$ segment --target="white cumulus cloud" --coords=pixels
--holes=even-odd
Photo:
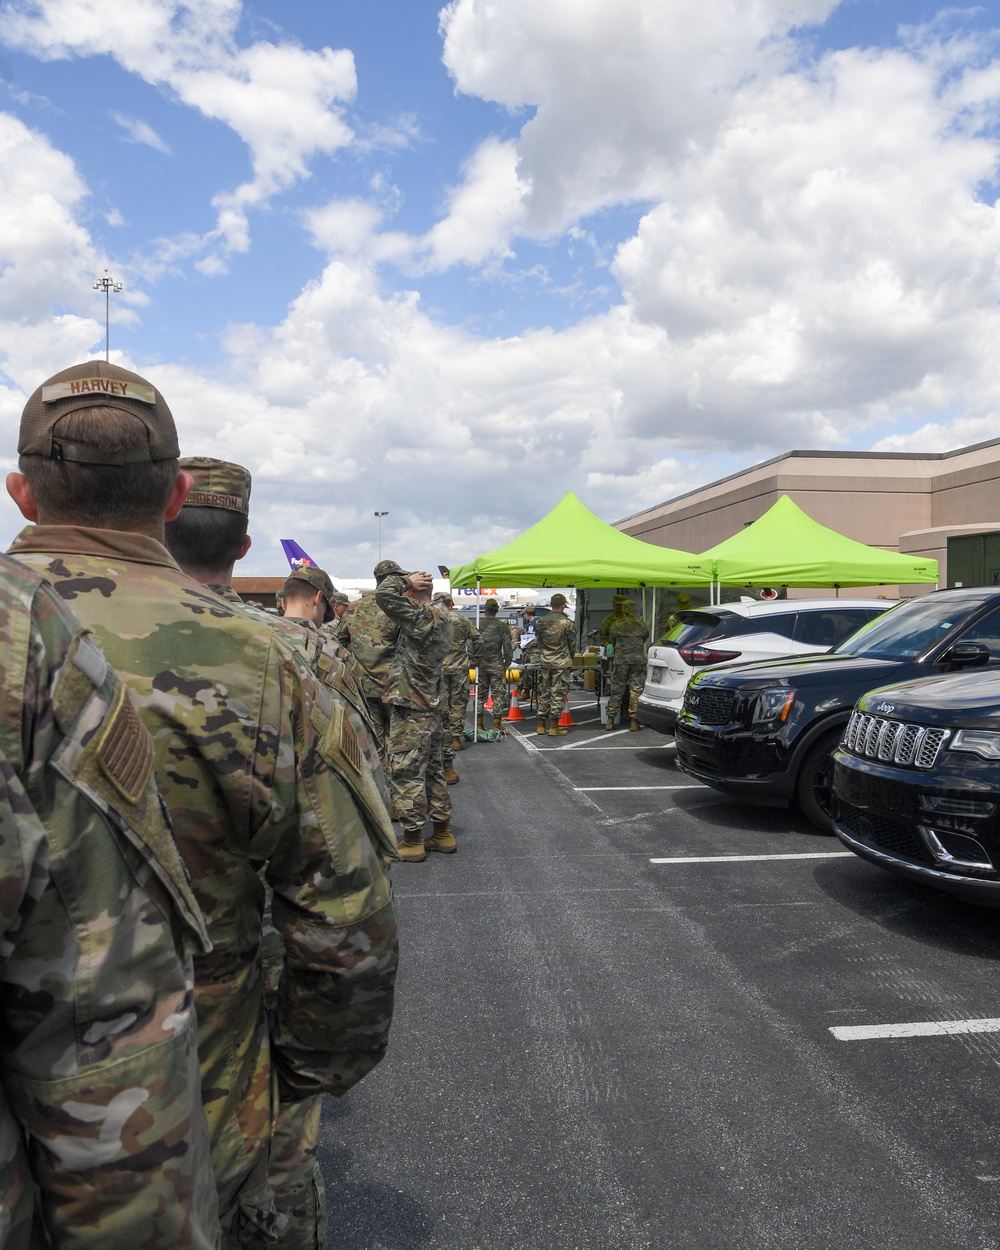
[[[353,56],[346,50],[306,49],[291,43],[258,42],[241,48],[235,35],[242,12],[241,0],[202,0],[197,6],[169,0],[13,0],[1,11],[0,36],[6,44],[45,59],[107,55],[147,82],[170,92],[184,103],[229,126],[248,145],[253,177],[238,187],[216,195],[217,226],[209,241],[217,241],[224,251],[246,251],[249,239],[247,211],[308,174],[310,160],[319,153],[332,153],[351,142],[352,134],[340,107],[354,98],[357,86]]]

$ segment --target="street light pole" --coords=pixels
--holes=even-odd
[[[113,290],[116,294],[123,290],[123,284],[111,278],[105,268],[105,276],[93,283],[93,290],[103,290],[106,297],[106,361],[109,360],[110,334],[110,294]]]
[[[381,563],[382,535],[382,518],[390,514],[387,510],[385,511],[376,511],[372,514],[377,518],[378,524],[378,559]]]

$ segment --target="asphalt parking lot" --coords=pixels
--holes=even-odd
[[[672,741],[654,733],[602,732],[594,703],[577,697],[569,736],[537,738],[529,720],[500,744],[479,744],[457,756],[462,782],[452,789],[459,854],[394,868],[403,950],[390,1056],[357,1090],[327,1107],[321,1156],[328,1187],[331,1246],[338,1250],[648,1248],[1000,1248],[1000,1033],[897,1036],[880,1026],[1000,1017],[1000,917],[904,882],[858,859],[790,813],[743,807],[690,780],[675,768]],[[852,1038],[851,1026],[891,1035]]]

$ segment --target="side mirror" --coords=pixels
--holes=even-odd
[[[954,665],[964,667],[977,667],[987,664],[991,658],[989,648],[982,643],[968,642],[957,642],[941,657],[942,661]]]

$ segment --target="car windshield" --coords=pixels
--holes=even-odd
[[[904,603],[880,616],[834,648],[835,653],[898,661],[912,659],[923,654],[969,614],[970,608],[978,606],[967,599],[930,596]]]

